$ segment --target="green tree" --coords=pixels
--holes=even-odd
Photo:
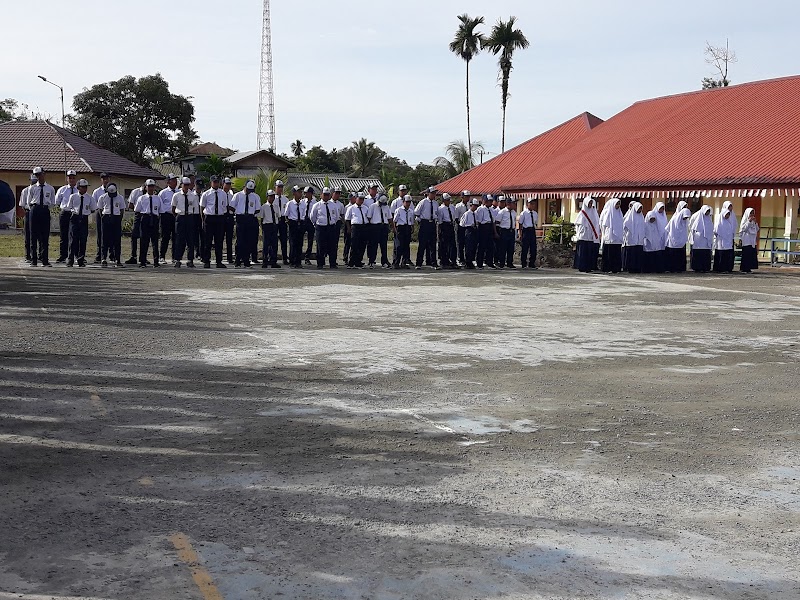
[[[305,150],[305,146],[301,140],[297,139],[296,141],[291,144],[291,151],[295,157],[301,157]]]
[[[320,145],[310,147],[303,155],[296,158],[294,162],[296,163],[298,171],[308,173],[336,173],[340,171],[339,166],[334,156],[328,152]]]
[[[381,166],[381,162],[386,153],[373,143],[375,142],[368,142],[365,137],[352,143],[352,150],[354,162],[352,168],[353,176],[362,177],[376,176],[379,171]]]
[[[480,142],[474,142],[469,150],[463,140],[456,140],[447,145],[444,156],[437,157],[434,162],[434,166],[441,170],[442,179],[449,179],[474,167],[474,155],[484,151],[484,145]]]
[[[502,136],[501,151],[504,152],[505,144],[505,133],[506,111],[509,94],[509,82],[510,74],[513,68],[512,61],[514,52],[518,49],[526,49],[530,45],[528,40],[521,30],[514,28],[516,24],[516,17],[511,16],[508,21],[499,20],[493,27],[489,36],[485,41],[483,47],[498,57],[499,73],[498,78],[501,82],[502,117]]]
[[[194,120],[194,107],[187,97],[170,93],[168,84],[159,73],[137,79],[132,76],[127,76],[115,81],[95,85],[76,95],[73,100],[74,115],[69,116],[69,122],[74,130],[94,143],[113,151],[141,165],[147,165],[149,160],[160,154],[175,155],[185,154],[189,146],[198,136],[191,126]]]
[[[469,69],[471,60],[479,53],[486,41],[485,37],[482,33],[475,31],[477,27],[484,23],[484,17],[471,18],[467,13],[458,16],[460,24],[453,39],[450,43],[449,47],[451,51],[465,61],[466,65],[466,104],[467,126],[467,148],[472,147],[471,137],[470,116],[469,91]]]
[[[38,120],[47,120],[49,121],[53,119],[52,115],[39,112],[31,111],[28,105],[11,98],[0,100],[0,122],[4,122],[13,120],[17,121]]]
[[[267,192],[275,189],[275,184],[280,177],[280,173],[278,171],[263,169],[259,169],[255,176],[249,177],[237,177],[232,180],[234,189],[239,190],[243,190],[247,181],[251,179],[256,183],[255,191],[263,201],[261,202],[266,202]]]
[[[229,161],[222,157],[212,154],[206,160],[197,166],[197,170],[198,174],[208,177],[212,176],[225,177],[233,174],[233,168]]]

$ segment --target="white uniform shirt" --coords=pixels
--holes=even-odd
[[[141,188],[135,188],[131,193],[128,199],[129,206],[135,207],[137,201],[144,193]]]
[[[302,212],[301,211],[302,206],[301,202],[293,199],[292,198],[286,206],[282,215],[283,216],[290,220],[297,221],[301,219]]]
[[[210,188],[204,192],[200,200],[200,207],[203,208],[203,213],[207,216],[217,216],[226,214],[228,206],[228,198],[227,193],[223,190]]]
[[[67,203],[67,210],[71,211],[73,215],[88,216],[97,208],[97,204],[93,197],[88,193],[81,194],[79,193],[73,193],[70,197]]]
[[[463,202],[459,202],[454,205],[451,205],[453,208],[454,217],[456,222],[460,224],[461,217],[469,210],[469,205]]]
[[[28,200],[28,196],[29,192],[31,186],[26,186],[22,191],[20,195],[20,199],[17,205],[25,210],[29,210]]]
[[[386,205],[382,205],[379,203],[374,203],[367,211],[367,219],[372,224],[388,224],[391,218],[390,206]]]
[[[477,208],[475,212],[478,224],[492,223],[495,219],[490,207],[483,205]]]
[[[329,210],[330,210],[333,222],[335,223],[341,220],[343,216],[344,212],[344,206],[341,201],[332,199],[329,203]]]
[[[407,210],[404,206],[400,206],[394,213],[394,223],[398,226],[413,226],[415,219],[414,211],[410,206]]]
[[[258,194],[254,191],[250,191],[249,194],[245,191],[240,191],[233,195],[230,205],[236,215],[245,215],[243,214],[255,215],[261,210],[261,200]]]
[[[185,195],[181,189],[173,194],[171,201],[171,207],[175,209],[175,214],[180,216],[185,215],[200,215],[199,200],[197,195],[193,190],[189,190]]]
[[[377,202],[377,195],[374,197],[368,194],[365,198],[363,204],[364,208],[368,208]]]
[[[330,201],[320,200],[313,205],[310,212],[310,219],[313,225],[326,226],[333,225],[337,222],[336,208],[333,206],[334,202]]]
[[[276,195],[275,198],[274,203],[278,217],[279,219],[284,216],[286,207],[289,204],[290,200],[288,197],[282,195],[280,196]]]
[[[523,229],[527,229],[532,227],[535,228],[538,223],[538,213],[525,208],[519,215],[519,224]]]
[[[369,208],[362,204],[361,206],[357,205],[352,205],[347,209],[350,213],[350,220],[352,225],[359,225],[368,224],[369,222],[367,218]]]
[[[426,197],[417,204],[414,210],[416,217],[422,220],[429,221],[435,221],[438,208],[438,205],[435,200],[431,200]]]
[[[51,206],[54,204],[56,194],[54,188],[49,184],[45,183],[41,186],[38,182],[29,186],[28,199],[29,208],[36,205]]]
[[[513,230],[516,226],[516,216],[515,211],[511,210],[506,207],[498,212],[497,222],[498,220],[498,227],[502,229],[511,229]]]
[[[282,216],[279,210],[278,199],[276,196],[271,205],[268,200],[260,206],[260,215],[262,220],[262,224],[277,224]]]
[[[101,187],[96,188],[92,193],[93,198],[97,201],[99,202],[100,198],[106,193],[106,190],[104,186],[99,186]]]
[[[312,197],[311,199],[303,198],[300,203],[300,212],[301,220],[305,220],[310,218],[310,212],[314,205],[317,201],[317,199]]]
[[[455,207],[451,205],[446,205],[442,204],[442,205],[438,207],[437,214],[437,220],[439,224],[446,223],[453,223],[457,222],[457,217],[455,211]]]
[[[477,211],[467,210],[462,216],[459,222],[459,226],[466,228],[473,228],[478,225],[477,214],[476,216]]]
[[[161,199],[156,195],[151,196],[147,194],[142,194],[137,200],[134,206],[134,212],[144,214],[151,214],[156,215],[160,214],[161,206]]]
[[[104,215],[123,215],[127,204],[125,198],[119,194],[115,194],[113,200],[108,193],[103,193],[97,201],[97,209]]]
[[[72,195],[78,192],[77,186],[71,186],[67,184],[59,188],[56,194],[56,202],[62,211],[70,211],[70,200]]]
[[[173,195],[177,192],[177,188],[174,190],[166,186],[158,195],[162,204],[160,214],[171,214],[172,203],[172,199]]]

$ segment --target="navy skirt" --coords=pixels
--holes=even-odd
[[[644,253],[643,246],[638,245],[636,246],[627,246],[622,248],[622,266],[624,270],[630,273],[639,273],[643,272],[643,267]]]

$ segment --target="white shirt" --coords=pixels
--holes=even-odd
[[[342,219],[344,212],[344,206],[340,201],[331,199],[329,203],[329,209],[331,213],[332,218],[334,222],[338,222]]]
[[[135,206],[138,199],[142,196],[144,192],[141,188],[135,188],[131,193],[128,199],[129,206]]]
[[[538,214],[536,211],[532,211],[525,207],[519,216],[519,225],[524,229],[535,228],[538,223]]]
[[[283,217],[285,213],[286,206],[289,204],[290,200],[288,197],[281,195],[282,196],[275,195],[274,203],[278,217],[279,218]]]
[[[399,207],[400,209],[403,205],[403,196],[400,196],[393,200],[390,206],[391,213],[394,214]],[[414,211],[415,205],[413,199],[410,204],[410,209]]]
[[[91,215],[93,211],[97,209],[97,204],[93,197],[87,193],[82,194],[78,193],[74,193],[70,197],[67,203],[67,210],[71,211],[74,215],[86,216]]]
[[[325,226],[334,225],[338,219],[334,205],[335,203],[330,200],[320,200],[313,205],[310,212],[310,219],[313,225]]]
[[[511,210],[506,207],[506,208],[499,210],[497,217],[498,227],[502,229],[509,229],[513,230],[516,226],[516,216],[515,211]]]
[[[165,187],[158,195],[161,200],[162,204],[160,214],[171,214],[172,203],[172,199],[173,195],[177,192],[177,188],[174,190],[169,187]]]
[[[160,198],[156,195],[151,196],[147,194],[142,194],[137,200],[134,206],[134,212],[144,214],[151,214],[156,215],[160,214],[161,204]]]
[[[410,207],[407,209],[401,205],[394,213],[394,223],[398,226],[413,226],[415,218],[414,210]]]
[[[262,224],[277,224],[282,216],[279,210],[278,199],[276,196],[271,205],[268,200],[260,206],[260,215],[262,220]]]
[[[349,222],[351,218],[351,207],[356,205],[354,204],[356,203],[348,203],[348,204],[344,206],[343,214],[344,218],[345,221]]]
[[[416,216],[421,220],[429,221],[427,220],[435,221],[438,208],[438,206],[435,200],[431,200],[426,197],[417,204],[414,210]]]
[[[233,195],[230,206],[234,211],[236,215],[241,215],[246,214],[251,215],[255,215],[261,210],[261,200],[258,194],[254,191],[250,191],[249,194],[245,191],[240,191]]]
[[[460,219],[459,224],[461,227],[468,228],[473,228],[478,225],[478,222],[476,212],[478,211],[467,210]]]
[[[377,195],[374,197],[370,195],[367,195],[364,200],[363,205],[366,208],[368,208],[377,202]]]
[[[70,200],[72,195],[78,192],[77,186],[64,185],[60,187],[56,194],[56,201],[59,207],[63,211],[70,211]]]
[[[313,196],[311,199],[303,198],[300,203],[300,213],[302,221],[310,218],[310,212],[314,205],[318,201]]]
[[[475,212],[476,214],[476,219],[479,224],[493,223],[496,219],[494,218],[494,214],[490,207],[483,205],[477,208]]]
[[[97,201],[97,210],[101,211],[101,214],[108,215],[123,215],[127,205],[124,197],[119,194],[115,194],[113,200],[108,193],[103,193]]]
[[[298,221],[301,217],[302,213],[301,211],[302,207],[301,201],[297,201],[292,198],[286,206],[282,215],[290,220]]]
[[[369,208],[362,204],[360,207],[358,204],[349,206],[350,217],[351,225],[359,225],[368,224],[367,216]]]
[[[28,197],[28,203],[30,207],[35,205],[52,206],[55,201],[55,189],[49,184],[45,183],[41,186],[38,182],[29,186]]]
[[[469,205],[463,202],[459,202],[453,206],[453,211],[456,222],[460,223],[461,218],[469,209]]]
[[[375,203],[367,209],[367,218],[370,224],[389,224],[391,217],[390,207],[387,205],[382,205],[379,203]]]
[[[228,202],[228,198],[227,194],[224,190],[211,188],[204,192],[200,200],[200,207],[203,208],[203,213],[207,216],[216,216],[223,215],[227,212]]]
[[[437,214],[437,220],[440,224],[443,223],[452,223],[457,222],[458,218],[456,214],[455,209],[452,204],[450,205],[446,205],[442,204],[442,205],[438,207]]]
[[[175,210],[175,215],[200,215],[199,203],[199,199],[197,195],[193,190],[189,190],[185,195],[181,189],[173,194],[171,201],[171,205]]]
[[[29,190],[31,186],[28,186],[23,189],[20,195],[20,199],[18,205],[25,210],[29,210],[28,200],[28,196]]]
[[[92,193],[93,198],[97,201],[106,193],[106,190],[104,186],[99,186],[101,187],[96,188]]]

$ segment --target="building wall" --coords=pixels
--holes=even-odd
[[[284,171],[286,170],[285,164],[268,156],[262,155],[244,159],[242,163],[235,164],[235,175],[238,177],[246,177],[256,175],[260,169]]]

